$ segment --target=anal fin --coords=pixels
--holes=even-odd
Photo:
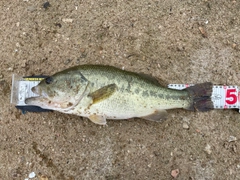
[[[167,111],[165,110],[157,110],[153,112],[153,113],[146,116],[140,117],[147,120],[159,122],[165,120],[167,117]]]

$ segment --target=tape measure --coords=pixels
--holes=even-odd
[[[214,85],[212,89],[213,90],[212,93],[211,99],[213,103],[214,107],[214,109],[236,109],[240,109],[240,105],[239,100],[240,102],[240,95],[239,91],[238,86],[232,85],[233,86],[221,85]],[[180,90],[184,89],[190,86],[192,86],[195,84],[170,84],[169,83],[168,88]],[[240,110],[239,110],[239,114],[240,112]]]
[[[48,111],[50,110],[45,110],[40,108],[40,107],[29,106],[25,104],[25,99],[29,97],[34,97],[39,95],[34,94],[31,90],[32,87],[37,85],[41,80],[47,77],[48,76],[31,76],[23,77],[15,75],[13,75],[12,78],[11,104],[15,104],[15,106],[23,111],[28,111],[37,112]],[[214,109],[240,109],[240,94],[237,86],[215,85],[214,85],[212,89],[212,94],[211,99],[213,103],[214,107]],[[194,86],[194,84],[170,84],[169,83],[168,88],[180,90],[187,88],[191,86]]]

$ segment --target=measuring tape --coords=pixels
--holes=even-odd
[[[214,85],[212,89],[213,90],[212,93],[211,99],[213,103],[214,107],[214,109],[236,109],[240,109],[240,99],[240,95],[239,90],[237,86],[216,85],[215,85]],[[169,83],[168,88],[180,90],[187,88],[190,86],[194,86],[194,84],[170,84]],[[240,114],[240,110],[239,110],[239,112]]]
[[[13,75],[12,80],[11,102],[12,103],[19,107],[23,107],[26,106],[25,102],[25,98],[39,96],[35,94],[31,91],[32,87],[37,85],[41,80],[47,77],[48,76],[35,76],[21,77]],[[214,109],[239,109],[239,114],[240,112],[240,94],[239,90],[237,86],[215,85],[213,85],[211,99],[213,103]],[[169,83],[168,88],[180,90],[187,88],[191,86],[194,86],[194,84],[170,84]]]

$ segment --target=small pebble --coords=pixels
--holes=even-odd
[[[65,60],[64,64],[66,65],[70,63],[72,60],[70,59],[66,59],[68,60]]]
[[[204,38],[207,38],[208,36],[204,28],[203,27],[199,27],[199,30]]]
[[[210,155],[212,153],[211,148],[212,147],[208,144],[207,144],[204,150],[206,153]]]
[[[43,5],[44,10],[45,9],[48,9],[50,7],[50,3],[49,2],[45,2]]]
[[[185,129],[189,129],[189,125],[185,122],[183,124],[183,128]]]
[[[176,169],[171,171],[171,175],[174,179],[175,178],[179,175],[179,169]]]
[[[41,180],[48,180],[48,177],[44,175],[42,175],[38,178]]]
[[[232,45],[232,48],[234,48],[234,50],[237,46],[236,42],[235,44],[234,42]]]
[[[228,141],[228,142],[232,142],[237,140],[238,139],[234,136],[229,136]]]
[[[63,18],[62,21],[66,23],[72,23],[73,21],[73,19],[67,18]]]
[[[27,64],[27,60],[23,60],[21,67],[24,68],[25,68]]]
[[[31,12],[32,12],[36,10],[37,9],[36,6],[32,5],[34,6],[30,6],[26,9]]]
[[[232,150],[235,154],[237,152],[237,148],[236,144],[233,144],[232,146]]]
[[[59,23],[55,23],[55,27],[56,26],[60,28],[63,26]]]
[[[14,68],[10,67],[6,70],[11,71],[13,71],[13,69]]]
[[[29,175],[29,178],[34,178],[36,176],[35,172],[31,172]]]

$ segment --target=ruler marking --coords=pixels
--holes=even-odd
[[[237,85],[213,85],[212,92],[212,97],[211,97],[214,107],[214,109],[229,109],[236,108],[240,109],[240,93]],[[195,84],[169,84],[168,86],[169,88],[181,90],[193,85]],[[240,110],[239,111],[240,113]]]

